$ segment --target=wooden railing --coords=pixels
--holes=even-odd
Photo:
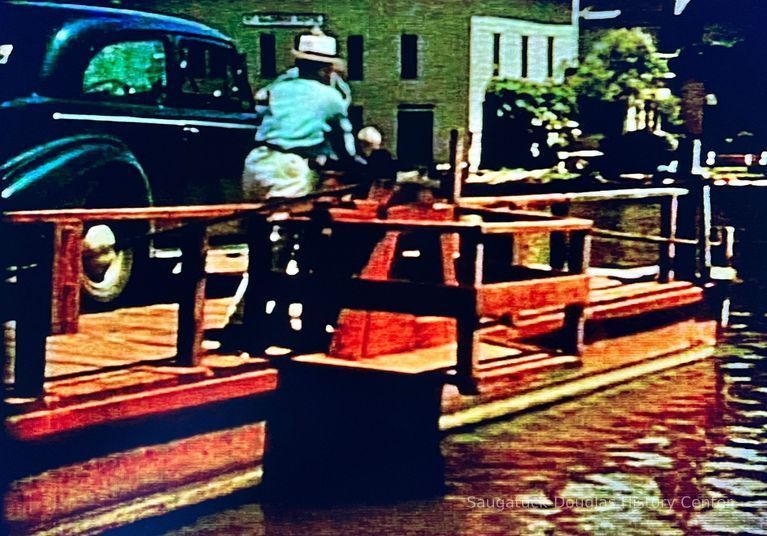
[[[207,227],[222,220],[244,220],[249,254],[248,275],[250,283],[245,294],[244,332],[252,335],[247,348],[253,355],[266,349],[265,303],[282,289],[289,287],[294,294],[309,289],[322,292],[343,306],[446,315],[458,318],[457,376],[468,386],[474,376],[477,360],[475,333],[482,315],[502,315],[523,304],[529,306],[531,297],[567,304],[569,333],[567,349],[576,353],[582,340],[582,327],[587,285],[578,279],[580,291],[570,296],[557,292],[550,273],[545,292],[535,293],[529,281],[495,284],[482,282],[484,243],[488,238],[536,232],[562,233],[569,236],[568,263],[570,275],[584,274],[590,221],[519,213],[507,217],[507,221],[452,221],[356,220],[330,216],[327,210],[308,211],[277,222],[282,226],[297,226],[309,229],[312,237],[331,236],[335,231],[378,234],[394,231],[457,235],[460,241],[460,279],[456,286],[432,285],[402,281],[371,282],[357,279],[343,281],[333,276],[333,269],[311,275],[308,282],[274,272],[270,237],[275,223],[270,216],[275,203],[207,206],[26,211],[5,213],[1,221],[3,236],[24,236],[26,254],[4,258],[3,265],[13,267],[13,277],[3,287],[2,303],[11,305],[2,318],[15,320],[14,396],[34,398],[43,394],[46,360],[46,337],[52,333],[71,333],[77,330],[80,310],[79,285],[82,274],[81,252],[84,229],[91,223],[117,221],[148,221],[178,226],[161,232],[173,237],[181,252],[181,266],[175,364],[190,367],[199,364],[204,331],[205,261],[208,248]],[[514,292],[528,297],[515,305]],[[150,240],[158,231],[131,241]],[[330,252],[318,251],[318,255],[332,256]]]
[[[263,208],[263,204],[200,206],[22,211],[5,213],[2,219],[3,236],[15,236],[24,241],[26,253],[18,261],[6,253],[4,265],[14,267],[12,282],[4,286],[3,302],[12,309],[4,314],[16,322],[15,348],[14,393],[20,397],[37,396],[42,392],[45,373],[46,336],[50,334],[73,333],[78,329],[80,309],[80,283],[82,276],[82,245],[84,228],[90,223],[120,221],[149,221],[180,226],[162,232],[175,234],[175,243],[181,250],[182,270],[180,284],[176,364],[183,366],[193,366],[198,363],[203,331],[203,305],[205,289],[205,260],[207,249],[207,226],[214,222],[234,218],[255,218]],[[146,244],[157,232],[131,239]]]
[[[658,235],[618,231],[596,227],[592,228],[592,235],[599,238],[657,244],[659,249],[658,263],[659,281],[667,282],[675,278],[674,268],[677,255],[677,246],[689,247],[692,253],[688,258],[695,256],[695,249],[700,246],[707,250],[713,245],[709,239],[702,241],[698,238],[683,238],[678,236],[679,199],[689,193],[688,189],[675,187],[657,187],[579,192],[492,197],[475,197],[461,198],[460,203],[465,206],[476,207],[505,207],[519,209],[549,209],[554,216],[569,217],[573,204],[615,201],[655,202],[660,204],[660,231]],[[554,234],[551,238],[552,267],[557,268],[563,265],[565,248],[564,235]],[[710,251],[702,254],[710,258]],[[710,220],[707,226],[710,234]]]

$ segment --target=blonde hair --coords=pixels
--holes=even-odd
[[[382,140],[382,136],[380,132],[374,127],[370,126],[366,126],[359,131],[357,137],[359,141],[365,142],[377,148],[381,146]]]

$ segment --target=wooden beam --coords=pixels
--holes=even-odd
[[[254,212],[264,208],[265,203],[250,203],[248,204],[230,204],[168,207],[139,207],[117,208],[36,210],[7,212],[3,214],[3,219],[9,223],[66,222],[141,220],[185,220],[208,219]]]
[[[199,365],[201,356],[201,350],[204,328],[204,306],[206,281],[205,264],[207,249],[207,233],[204,225],[194,225],[184,230],[181,246],[182,256],[182,267],[179,303],[176,363],[181,366],[192,367]]]
[[[277,378],[275,369],[266,369],[232,376],[207,380],[185,385],[154,389],[149,391],[115,396],[102,400],[96,400],[50,410],[43,410],[9,417],[7,421],[8,432],[14,439],[25,440],[36,440],[67,432],[99,425],[121,422],[126,420],[170,413],[177,410],[257,395],[272,391],[276,388]]]
[[[524,310],[539,309],[547,307],[572,303],[579,303],[584,304],[588,301],[589,287],[589,276],[582,274],[547,278],[486,284],[479,289],[480,301],[479,311],[481,315],[496,318],[517,313]]]
[[[478,378],[479,348],[479,336],[478,331],[481,315],[480,311],[481,301],[478,294],[482,286],[484,267],[484,249],[479,237],[475,235],[461,237],[459,247],[459,268],[458,272],[459,284],[472,290],[472,303],[459,309],[456,318],[457,351],[456,356],[456,373],[457,385],[460,393],[466,395],[473,395],[479,392]]]
[[[563,231],[557,230],[557,232],[552,232],[549,237],[550,251],[550,264],[553,269],[558,270],[564,269],[567,260],[568,240],[567,234]],[[570,212],[570,203],[566,201],[555,203],[551,205],[551,211],[553,216],[564,219],[568,217]]]
[[[80,302],[82,270],[82,250],[83,228],[82,222],[67,222],[55,225],[55,249],[52,274],[53,280],[52,329],[52,334],[77,333],[79,324]]]
[[[627,200],[650,199],[671,196],[682,196],[688,193],[688,189],[675,187],[659,187],[655,188],[642,188],[607,190],[584,192],[521,195],[513,196],[473,197],[464,197],[459,200],[460,204],[466,206],[474,206],[481,205],[496,206],[507,204],[514,206],[538,205],[545,206],[566,202],[595,202],[609,200]]]
[[[16,342],[14,370],[14,394],[19,397],[37,397],[44,393],[44,386],[47,338],[51,330],[52,296],[52,276],[54,253],[54,228],[48,224],[39,224],[35,227],[40,229],[36,263],[32,266],[20,269],[17,273],[17,284],[26,303],[17,303],[15,312],[16,324]]]
[[[675,242],[677,227],[678,197],[674,196],[672,197],[663,199],[661,203],[660,230],[660,235],[668,241],[659,246],[659,281],[665,283],[674,279]]]
[[[479,233],[489,235],[509,235],[525,233],[535,233],[560,231],[565,232],[591,229],[592,221],[576,218],[552,219],[545,221],[473,222],[453,221],[454,222],[401,220],[393,219],[381,220],[377,219],[361,221],[357,219],[338,218],[330,222],[329,226],[336,227],[354,226],[358,229],[366,229],[382,231],[426,231],[438,234],[451,233],[457,233],[463,236],[472,233]],[[307,223],[309,219],[294,219],[293,224]]]

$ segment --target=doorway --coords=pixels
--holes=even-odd
[[[434,119],[433,106],[403,106],[399,109],[397,117],[397,155],[402,167],[432,166],[433,162],[433,137]]]

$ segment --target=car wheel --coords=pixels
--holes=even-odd
[[[124,292],[129,283],[134,270],[134,252],[132,248],[119,248],[119,242],[121,231],[119,226],[101,223],[87,227],[84,233],[82,255],[83,274],[82,283],[82,292],[86,301],[102,304],[107,304],[116,301]]]

